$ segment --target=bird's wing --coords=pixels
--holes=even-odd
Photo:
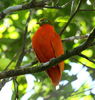
[[[64,54],[64,49],[62,43],[62,42],[59,35],[56,33],[55,35],[54,33],[52,40],[51,41],[52,47],[56,57],[60,56],[60,55]],[[62,62],[58,64],[60,67],[60,68],[61,73],[64,69],[64,62]]]

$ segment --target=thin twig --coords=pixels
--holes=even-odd
[[[63,40],[61,41],[66,42],[72,41],[76,39],[84,39],[88,38],[90,34],[85,34],[87,35],[76,36],[72,36],[68,38],[66,38]]]
[[[13,62],[17,56],[18,56],[19,52],[17,52],[9,63],[4,70],[4,71],[8,69]]]
[[[66,24],[62,30],[61,29],[60,35],[62,35],[69,24],[74,17],[77,13],[78,12],[82,2],[82,0],[79,0],[78,6],[77,7],[75,11],[72,16],[71,16]]]
[[[95,9],[79,9],[79,11],[95,11]]]
[[[17,78],[13,78],[14,88],[14,92],[15,90],[14,94],[15,92],[14,99],[12,100],[18,100],[19,99],[19,95],[18,91],[19,93],[18,89],[18,85],[19,85],[16,79]]]
[[[66,7],[70,4],[72,0],[70,0],[70,1],[65,3],[64,5],[60,6],[44,6],[44,8],[51,8],[58,9],[62,9]]]
[[[65,99],[69,98],[73,93],[78,92],[79,88],[78,90],[75,91],[75,90],[72,91],[67,93],[65,97]],[[85,85],[88,80],[86,80],[80,87],[80,88],[84,86],[85,86]]]
[[[26,22],[25,32],[24,32],[23,36],[23,40],[21,53],[17,62],[16,67],[18,68],[20,65],[25,54],[26,41],[26,39],[28,28],[28,24],[30,20],[32,12],[30,11],[29,17],[28,18]]]
[[[10,81],[10,79],[8,78],[4,79],[0,82],[0,91],[6,83]],[[3,71],[6,71],[10,66],[18,55],[19,52],[16,53],[18,54],[15,54],[11,61],[9,63]]]
[[[83,90],[85,91],[78,92],[79,88],[77,91],[68,92],[68,95],[67,93],[68,96],[64,99],[70,98],[72,96],[79,95],[77,94],[83,93],[87,91],[89,91],[93,89],[94,88],[95,88],[94,86],[93,88],[87,89]],[[87,81],[83,83],[80,88],[84,86],[85,86],[85,85]],[[74,94],[73,95],[73,93],[74,93]]]
[[[59,91],[63,91],[62,94],[66,94],[64,92],[66,91],[64,90],[67,86],[68,88],[68,84],[69,85],[74,81],[77,79],[70,78],[69,82],[65,85],[61,85],[59,89],[56,91],[54,90],[49,96],[44,98],[44,100],[50,100],[50,98],[56,94],[58,95],[56,96],[61,95],[61,92]],[[77,73],[76,72],[76,77],[78,75],[83,68]]]
[[[84,90],[84,91],[79,92],[75,94],[73,94],[69,97],[74,96],[85,92],[90,91],[95,88],[95,87],[92,87],[92,88]]]
[[[20,54],[16,64],[16,69],[19,68],[20,64],[21,65],[23,58],[26,53],[25,54],[26,42],[26,38],[28,30],[28,24],[30,20],[32,12],[31,13],[31,9],[30,12],[26,22],[25,30],[23,36],[23,42],[21,52],[21,54]],[[19,93],[18,87],[18,83],[15,76],[14,78],[13,78],[13,79],[15,91],[15,95],[14,100],[18,99],[19,97],[19,96],[18,93],[19,95],[18,91]]]
[[[7,78],[5,79],[3,79],[0,83],[0,91],[4,85],[12,79]]]
[[[80,54],[78,55],[86,59],[95,64],[95,61],[94,61],[90,58],[84,55],[84,54]]]
[[[36,64],[37,64],[38,60],[36,60],[32,62],[23,66],[20,66],[20,68],[24,68],[32,66]]]
[[[95,68],[92,68],[92,67],[85,64],[75,58],[71,58],[74,60],[78,62],[84,66],[85,66],[89,69],[95,71]]]

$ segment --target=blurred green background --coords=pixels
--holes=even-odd
[[[64,61],[65,63],[65,71],[64,71],[62,76],[62,80],[59,85],[55,89],[52,85],[49,78],[48,77],[45,72],[42,72],[31,75],[29,77],[24,75],[22,76],[17,77],[19,94],[19,100],[70,100],[95,100],[95,90],[91,91],[95,80],[95,74],[94,70],[92,70],[86,67],[87,66],[91,67],[95,68],[95,64],[94,64],[87,60],[81,57],[77,56],[75,57],[74,57]],[[12,63],[9,67],[8,69],[15,69],[15,66],[19,55],[21,51],[21,49],[23,42],[23,35],[25,30],[26,22],[27,19],[29,14],[29,10],[22,10],[24,11],[19,11],[11,13],[11,14],[6,16],[4,19],[0,20],[0,72],[2,72],[13,58],[16,54],[18,54],[17,55]],[[28,29],[26,46],[26,50],[29,50],[31,46],[31,39],[34,34],[38,28],[40,26],[36,24],[39,19],[43,17],[47,17],[53,24],[57,33],[61,33],[60,32],[68,20],[71,16],[77,6],[79,0],[72,0],[74,1],[74,5],[73,6],[70,4],[66,7],[62,9],[51,9],[45,8],[41,9],[41,8],[30,10],[35,12],[31,15],[31,19],[28,24]],[[76,36],[85,35],[89,33],[95,25],[95,11],[79,11],[70,24],[69,24],[64,33],[61,37],[62,39],[67,38],[72,36]],[[11,6],[19,5],[20,4],[24,4],[28,2],[30,2],[30,0],[0,0],[0,11],[1,11]],[[68,41],[64,42],[64,47],[66,52],[67,52],[75,47],[79,46],[81,44],[85,41],[85,39],[81,39],[79,40],[75,39],[74,41]],[[29,63],[35,60],[35,55],[32,51],[26,53],[21,64],[22,65],[28,64]],[[95,7],[95,1],[93,0],[83,0],[81,7],[81,9],[94,9]],[[95,52],[95,47],[93,46],[82,52],[84,54],[88,57],[92,58],[93,60],[95,59],[95,55],[94,50]],[[57,5],[61,6],[70,1],[71,0],[59,0],[59,2]],[[11,84],[11,88],[12,94],[10,98],[12,99],[15,94],[14,89],[15,89],[12,82]],[[27,89],[29,85],[28,80],[32,82],[30,86],[32,87],[30,89],[27,93]],[[20,99],[29,92],[31,93],[31,94],[27,96],[26,95],[27,99]],[[51,6],[53,2],[53,4],[57,4],[53,1],[48,4]],[[79,77],[77,73],[75,72],[77,72],[81,73]],[[86,74],[89,75],[88,79],[86,78]],[[78,69],[84,70],[82,74],[80,70]],[[76,81],[78,81],[75,85],[73,83]],[[85,64],[86,66],[83,66],[81,63]],[[35,64],[39,66],[39,63]],[[90,80],[92,82],[87,82]],[[75,71],[73,74],[73,70]],[[87,94],[87,90],[89,91]],[[75,87],[78,86],[78,88]],[[33,78],[28,78],[31,77]],[[84,81],[83,79],[84,76]]]

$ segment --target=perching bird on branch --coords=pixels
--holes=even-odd
[[[50,24],[48,20],[47,19],[43,19],[39,21],[40,25],[40,26],[34,35],[32,39],[32,46],[34,50],[34,52],[35,52],[38,59],[41,63],[47,62],[48,61],[52,58],[55,58],[63,54],[64,54],[64,50],[63,47],[62,42],[59,35],[57,34],[53,26],[51,25]],[[61,79],[62,73],[62,72],[64,69],[64,62],[62,62],[57,65],[52,67],[47,70],[46,71],[52,82],[54,86],[58,85]]]

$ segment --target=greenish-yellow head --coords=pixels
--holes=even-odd
[[[38,21],[37,25],[38,23],[41,27],[43,24],[52,24],[52,22],[46,18],[42,18]]]

